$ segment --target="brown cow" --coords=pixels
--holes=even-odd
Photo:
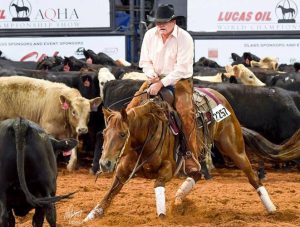
[[[77,136],[88,132],[87,124],[89,119],[89,114],[91,110],[97,108],[103,100],[99,97],[90,100],[83,98],[78,90],[67,86],[65,84],[52,82],[44,80],[18,76],[13,76],[9,77],[0,77],[0,121],[9,118],[22,117],[38,123],[46,132],[58,139],[70,138],[77,138]],[[76,149],[72,150],[71,158],[67,166],[68,170],[73,170],[76,164],[77,158]]]

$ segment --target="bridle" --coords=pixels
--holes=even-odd
[[[151,132],[151,128],[150,127],[147,133],[147,136],[142,146],[139,156],[133,169],[130,175],[126,181],[122,184],[126,184],[134,175],[143,165],[147,162],[156,154],[161,154],[163,145],[164,138],[166,134],[168,126],[162,120],[158,118],[159,121],[162,122],[162,126],[161,135],[159,138],[160,138],[157,144],[151,153],[144,161],[140,163],[141,158],[146,146],[153,138],[155,134],[159,127],[159,124],[157,124],[157,126],[153,132]]]
[[[149,127],[148,131],[147,132],[147,136],[143,143],[143,144],[140,149],[139,155],[136,162],[134,167],[129,176],[125,182],[121,182],[122,184],[126,184],[142,166],[147,162],[156,154],[161,154],[162,150],[163,144],[164,139],[167,132],[168,124],[163,121],[163,120],[159,118],[157,119],[161,122],[162,128],[160,138],[157,144],[149,156],[140,163],[142,157],[146,146],[154,137],[156,132],[158,129],[160,124],[158,122],[154,130],[153,127]],[[131,136],[129,128],[128,127],[127,133],[127,137],[123,146],[118,155],[115,166],[113,171],[115,171],[119,163],[121,158],[123,155],[130,137]],[[138,148],[134,150],[139,150]],[[100,175],[101,171],[101,169],[99,173]]]

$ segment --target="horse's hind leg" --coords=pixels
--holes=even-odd
[[[257,191],[265,207],[269,213],[275,212],[276,208],[269,197],[268,193],[265,188],[259,180],[255,174],[253,170],[249,160],[246,154],[242,135],[239,136],[235,134],[230,135],[230,133],[226,133],[226,135],[224,134],[220,137],[221,139],[220,141],[216,141],[215,144],[221,153],[230,157],[237,167],[241,169],[246,175],[250,183]]]

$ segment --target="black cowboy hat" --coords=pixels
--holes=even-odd
[[[176,18],[175,14],[174,13],[174,6],[171,4],[162,4],[157,8],[155,17],[152,17],[148,15],[147,18],[150,22],[168,22]]]

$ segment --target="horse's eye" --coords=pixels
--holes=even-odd
[[[122,132],[120,132],[120,137],[124,138],[126,135],[126,133]]]

